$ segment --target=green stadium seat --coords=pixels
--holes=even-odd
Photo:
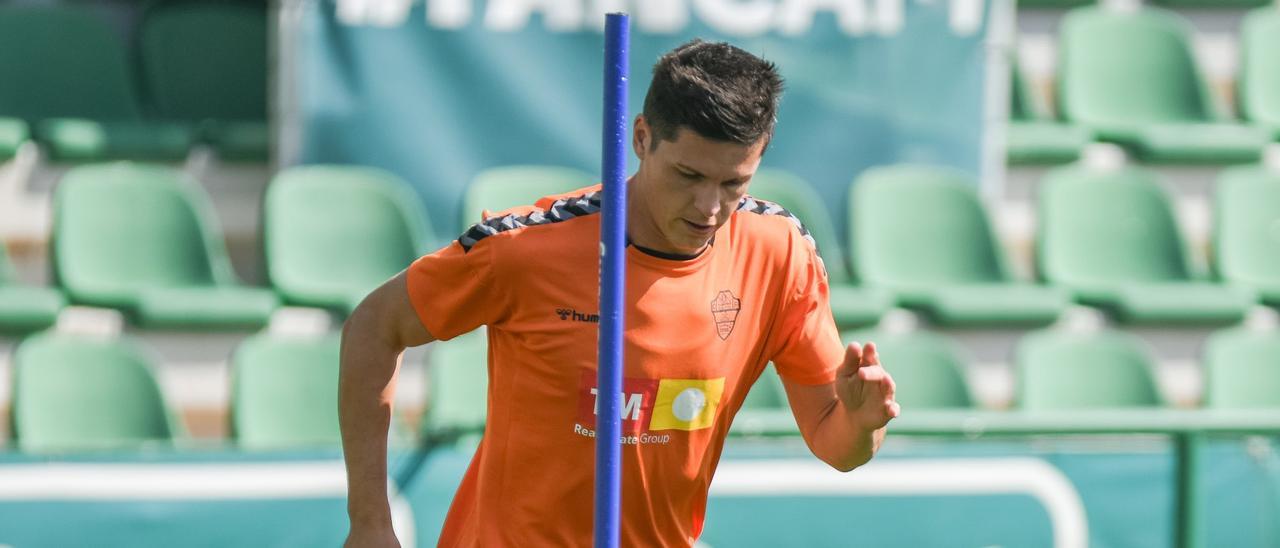
[[[750,195],[779,204],[800,219],[813,237],[822,257],[829,276],[831,308],[837,325],[847,328],[869,325],[878,322],[885,312],[892,307],[892,295],[882,289],[853,285],[854,280],[843,256],[835,227],[825,205],[812,186],[798,176],[782,170],[764,168],[758,170],[748,187]]]
[[[178,171],[162,167],[125,163],[79,166],[67,172],[54,191],[55,212],[53,258],[55,277],[74,303],[121,309],[134,322],[147,327],[244,328],[264,325],[279,303],[271,290],[242,286],[236,281],[209,200],[198,185]]]
[[[1213,248],[1217,273],[1228,282],[1257,290],[1263,302],[1280,308],[1280,175],[1259,166],[1245,166],[1227,169],[1220,175],[1216,186],[1215,239]]]
[[[0,115],[21,118],[31,125],[36,139],[44,144],[54,160],[79,161],[107,158],[154,159],[180,159],[185,157],[191,141],[190,129],[180,124],[144,121],[128,66],[128,53],[108,22],[95,17],[91,11],[71,6],[10,5],[0,7],[0,37],[4,37],[0,53],[0,80],[8,83],[0,88]]]
[[[483,430],[487,413],[488,391],[488,340],[484,329],[479,329],[447,341],[439,341],[431,344],[428,359],[428,407],[422,422],[421,431],[428,437],[442,435],[479,432]]]
[[[1251,11],[1245,18],[1240,33],[1240,47],[1241,55],[1239,76],[1236,89],[1239,108],[1244,118],[1256,124],[1260,124],[1271,129],[1275,137],[1280,138],[1280,65],[1276,64],[1275,52],[1280,51],[1280,9],[1270,6]]]
[[[22,119],[7,117],[0,117],[0,162],[13,158],[22,145],[27,142],[30,136],[29,129],[26,123]]]
[[[317,337],[286,337],[261,334],[246,339],[236,350],[232,358],[232,380],[230,414],[230,431],[239,446],[251,449],[276,449],[315,446],[339,446],[341,441],[337,410],[340,337],[334,334]]]
[[[514,207],[533,204],[542,197],[567,192],[592,185],[598,181],[598,177],[581,170],[556,166],[518,165],[490,168],[482,171],[473,178],[465,192],[460,220],[460,230],[465,230],[482,219],[483,212],[495,213]]]
[[[1106,309],[1122,322],[1215,324],[1239,322],[1256,300],[1255,293],[1244,288],[1211,283],[1193,271],[1167,197],[1150,172],[1133,167],[1106,173],[1074,168],[1060,168],[1047,175],[1040,187],[1038,246],[1039,271],[1049,282],[1072,288],[1078,301]]]
[[[1116,142],[1130,148],[1142,161],[1186,163],[1224,163],[1256,160],[1269,137],[1265,131],[1224,121],[1218,114],[1212,98],[1197,69],[1190,45],[1188,24],[1174,13],[1154,7],[1128,12],[1102,7],[1086,7],[1072,10],[1061,23],[1059,94],[1063,119],[1088,126],[1101,139]]]
[[[1057,9],[1089,5],[1094,3],[1098,0],[1018,0],[1017,5],[1018,9],[1027,8]]]
[[[1263,6],[1274,2],[1274,0],[1153,0],[1152,3],[1173,8],[1198,8],[1233,9]]]
[[[38,331],[54,325],[59,312],[65,304],[65,300],[61,294],[48,288],[24,286],[18,285],[8,260],[4,245],[0,243],[0,333],[12,334]]]
[[[1091,132],[1084,127],[1043,120],[1012,121],[1007,128],[1006,160],[1011,164],[1026,165],[1062,164],[1078,160],[1084,147],[1092,140]]]
[[[184,125],[160,122],[102,121],[79,118],[50,118],[38,122],[36,126],[36,138],[48,147],[53,159],[66,162],[88,162],[106,159],[153,160],[177,160],[185,157],[193,141],[191,129]]]
[[[1217,409],[1270,408],[1280,408],[1280,333],[1273,331],[1258,331],[1245,328],[1236,328],[1218,332],[1211,336],[1206,345],[1204,361],[1205,371],[1205,384],[1204,407]]]
[[[388,172],[371,168],[351,166],[302,166],[280,172],[268,187],[265,200],[264,243],[268,275],[273,285],[286,301],[301,305],[323,307],[347,314],[370,291],[411,264],[433,240],[420,200],[408,184]]]
[[[1153,376],[1153,362],[1140,340],[1126,334],[1112,331],[1092,333],[1078,333],[1050,330],[1025,335],[1015,349],[1015,400],[1019,408],[1030,411],[1162,406],[1163,402]]]
[[[987,216],[975,191],[976,183],[964,175],[944,168],[902,165],[867,170],[856,180],[850,193],[850,238],[854,266],[865,284],[891,289],[903,306],[920,309],[939,323],[961,325],[1002,324],[1046,325],[1055,321],[1068,304],[1067,294],[1056,288],[1014,282],[1008,271],[1002,252],[990,228]]]
[[[1071,162],[1078,159],[1085,145],[1089,143],[1092,136],[1086,128],[1050,120],[1030,89],[1015,61],[1011,69],[1011,88],[1010,123],[1007,129],[1006,159],[1010,164],[1054,164]]]
[[[143,77],[151,101],[161,117],[200,125],[203,140],[212,144],[222,160],[267,160],[269,137],[267,126],[267,12],[265,2],[207,2],[164,2],[153,5],[146,13],[142,22],[139,39]]]
[[[949,339],[937,334],[926,332],[915,332],[899,334],[872,331],[842,332],[842,339],[845,343],[856,342],[862,344],[874,342],[882,364],[894,379],[896,387],[895,397],[904,409],[963,409],[975,407],[974,399],[964,373],[965,362],[960,351]]]
[[[770,363],[765,367],[760,376],[752,386],[744,400],[741,409],[745,411],[768,410],[784,410],[789,409],[784,385],[774,366]]]
[[[19,450],[31,452],[58,452],[134,448],[148,444],[168,445],[183,433],[180,421],[169,411],[152,371],[156,360],[132,339],[105,340],[44,332],[24,340],[15,351],[12,403],[11,434]]]

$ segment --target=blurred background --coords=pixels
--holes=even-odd
[[[775,139],[749,191],[796,212],[814,235],[832,278],[832,310],[846,341],[876,340],[904,407],[879,458],[851,475],[834,472],[808,454],[770,367],[737,415],[711,492],[704,546],[1280,546],[1280,140],[1280,7],[1264,0],[642,0],[9,0],[0,2],[0,420],[0,546],[333,546],[347,528],[336,406],[338,328],[367,291],[491,212],[590,184],[599,176],[603,13],[622,9],[633,14],[631,112],[639,112],[656,56],[694,37],[728,41],[778,63],[787,83]],[[445,512],[484,426],[486,341],[482,331],[405,353],[391,439],[396,523],[405,545],[433,546]]]

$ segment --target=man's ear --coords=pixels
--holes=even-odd
[[[635,118],[633,125],[633,149],[638,159],[644,160],[649,149],[650,139],[653,138],[652,133],[643,115],[639,114]]]

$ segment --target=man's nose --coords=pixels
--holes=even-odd
[[[709,219],[717,217],[721,207],[719,196],[719,190],[718,185],[710,184],[705,185],[700,185],[696,191],[694,203],[697,212],[705,218],[703,219]]]

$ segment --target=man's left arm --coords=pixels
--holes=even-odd
[[[894,399],[895,386],[893,380],[880,364],[874,343],[867,343],[865,350],[855,342],[846,347],[844,359],[833,382],[819,385],[807,385],[783,380],[789,402],[803,437],[815,456],[839,470],[847,472],[869,461],[883,441],[886,424],[900,413],[900,407]]]

